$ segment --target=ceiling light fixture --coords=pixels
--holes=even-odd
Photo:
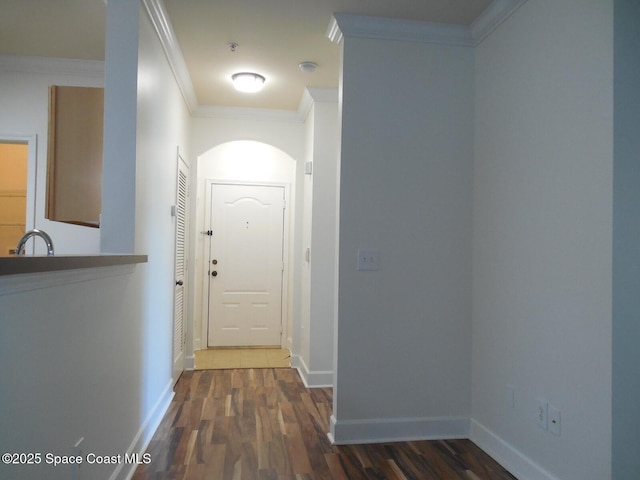
[[[246,72],[240,72],[232,75],[232,79],[235,89],[241,92],[250,93],[254,93],[262,90],[265,81],[265,77],[256,73]]]
[[[306,73],[313,73],[317,67],[317,65],[315,62],[305,61],[306,62],[301,62],[299,65],[300,70]]]

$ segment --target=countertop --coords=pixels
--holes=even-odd
[[[12,255],[0,256],[0,276],[8,275],[25,274],[66,270],[85,269],[142,263],[146,263],[148,259],[147,255],[100,254],[98,255],[55,255],[51,256],[43,255],[34,255],[18,256]]]

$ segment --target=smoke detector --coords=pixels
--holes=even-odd
[[[312,73],[316,70],[317,66],[317,64],[313,62],[307,61],[303,62],[302,61],[299,65],[300,70],[306,73]]]

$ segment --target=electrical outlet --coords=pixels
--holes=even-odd
[[[379,251],[374,249],[357,249],[357,271],[377,271],[379,268]]]
[[[561,413],[559,409],[552,405],[548,405],[548,413],[549,431],[556,436],[560,436],[561,432]]]
[[[536,424],[541,428],[546,431],[548,428],[548,404],[546,400],[540,399],[536,399]]]

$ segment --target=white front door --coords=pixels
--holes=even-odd
[[[283,246],[285,195],[284,187],[243,185],[211,184],[211,239],[209,263],[209,305],[208,346],[280,346],[282,325]]]

